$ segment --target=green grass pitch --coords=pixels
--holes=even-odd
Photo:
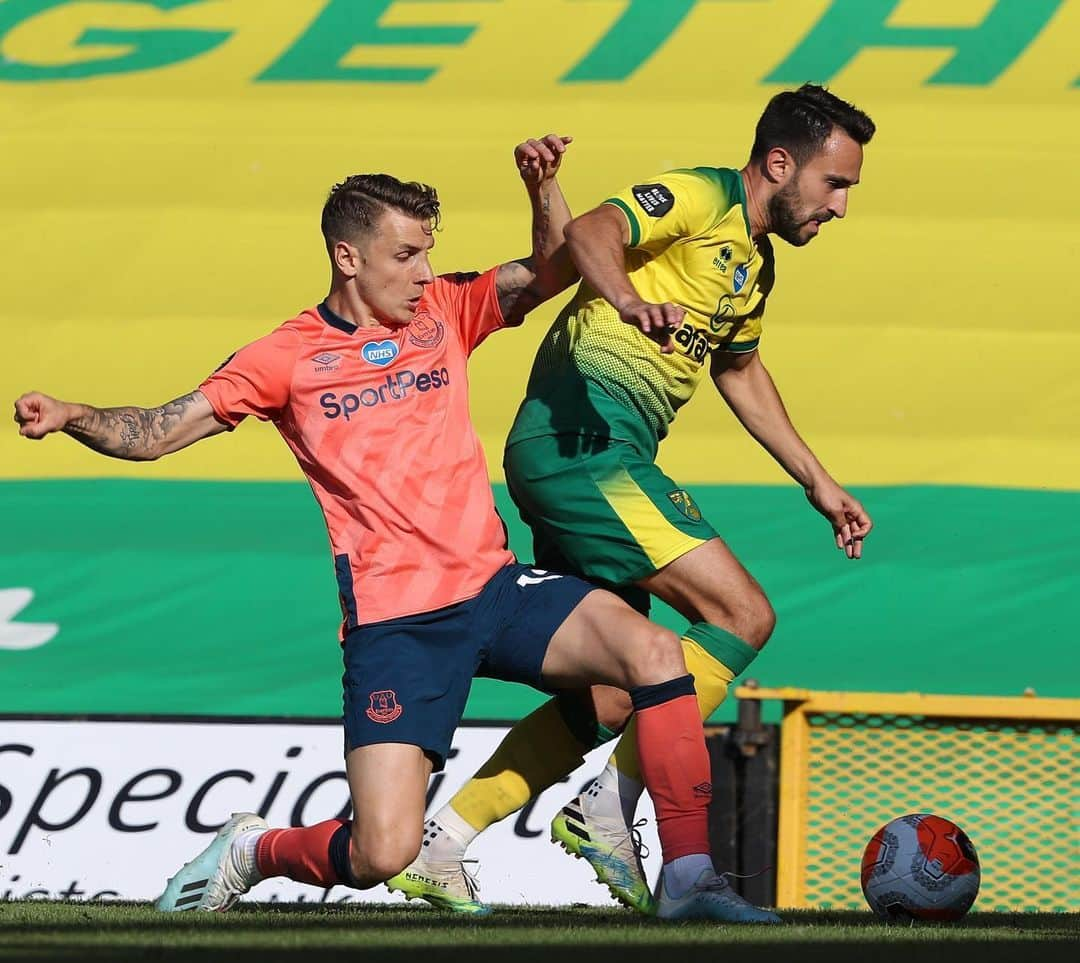
[[[159,914],[145,903],[0,902],[0,960],[251,960],[382,960],[411,958],[419,963],[448,960],[574,963],[579,960],[650,961],[673,963],[677,960],[805,961],[958,961],[1039,963],[1080,960],[1080,914],[975,914],[954,925],[881,925],[869,913],[789,911],[783,927],[757,927],[659,923],[619,910],[584,908],[500,908],[488,919],[472,920],[412,907],[350,905],[333,907],[298,904],[242,904],[226,914]]]

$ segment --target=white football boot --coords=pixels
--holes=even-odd
[[[551,823],[552,841],[560,845],[573,856],[586,859],[595,871],[597,880],[608,888],[613,898],[645,915],[653,915],[655,907],[642,864],[643,848],[638,830],[644,819],[629,828],[621,818],[606,818],[590,810],[587,796],[584,792],[561,809]]]
[[[194,910],[223,912],[228,909],[260,879],[252,859],[247,858],[233,842],[239,834],[253,830],[266,830],[269,826],[262,817],[252,813],[237,813],[221,828],[211,843],[197,856],[181,868],[168,882],[165,890],[154,905],[159,911],[170,912]]]
[[[436,908],[466,915],[485,916],[491,913],[491,908],[479,900],[479,883],[475,870],[471,872],[465,865],[476,866],[477,860],[438,860],[428,857],[422,850],[419,856],[405,870],[388,880],[385,884],[390,891],[403,893],[408,901],[417,898],[423,899]]]

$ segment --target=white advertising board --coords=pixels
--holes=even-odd
[[[341,725],[335,724],[193,722],[0,720],[0,899],[154,899],[168,876],[205,846],[218,826],[234,811],[264,811],[271,826],[308,825],[345,813],[349,801],[343,770]],[[500,904],[611,904],[585,862],[571,859],[549,840],[548,824],[559,808],[604,766],[607,750],[597,749],[568,781],[543,793],[533,804],[488,830],[473,844],[468,857],[479,859],[481,898]],[[433,814],[490,755],[507,730],[502,726],[464,726],[457,731],[445,772],[431,777],[428,812]],[[278,879],[261,882],[246,898],[258,901],[389,902],[403,899],[382,887],[362,892],[339,886],[328,890]],[[649,820],[644,830],[649,878],[654,879],[659,867],[653,810],[646,795],[638,813]]]

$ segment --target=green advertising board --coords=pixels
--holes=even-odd
[[[337,593],[324,527],[308,487],[300,483],[157,482],[81,480],[0,483],[5,539],[0,564],[0,600],[17,588],[32,591],[33,599],[0,626],[0,712],[334,716],[340,709]],[[862,561],[851,562],[834,549],[827,525],[806,506],[797,487],[696,486],[692,494],[773,598],[779,616],[776,634],[749,673],[765,684],[831,689],[1016,695],[1030,686],[1043,696],[1075,696],[1080,595],[1076,590],[1075,546],[1080,540],[1080,494],[936,487],[868,488],[858,492],[878,520]],[[476,684],[467,712],[470,718],[515,719],[540,699],[523,687],[482,680]],[[530,559],[529,537],[500,485],[497,500],[520,558]],[[660,607],[656,617],[678,631],[684,626],[674,612]]]

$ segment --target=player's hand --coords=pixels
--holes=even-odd
[[[815,483],[806,489],[806,496],[810,502],[833,526],[837,548],[845,553],[848,559],[861,559],[863,541],[872,529],[873,525],[871,518],[861,504],[852,496],[829,478]]]
[[[540,139],[531,139],[517,145],[514,150],[515,164],[526,187],[536,189],[546,182],[556,177],[560,168],[567,146],[573,141],[573,137],[550,134]]]
[[[619,310],[620,319],[625,323],[635,326],[651,339],[659,343],[662,354],[671,354],[674,350],[674,344],[672,340],[672,333],[679,328],[686,313],[684,308],[671,303],[656,304],[638,300],[623,305]]]
[[[61,430],[67,425],[70,417],[70,406],[66,403],[39,392],[30,392],[16,399],[14,419],[20,426],[20,435],[32,439],[40,439],[50,433]]]

